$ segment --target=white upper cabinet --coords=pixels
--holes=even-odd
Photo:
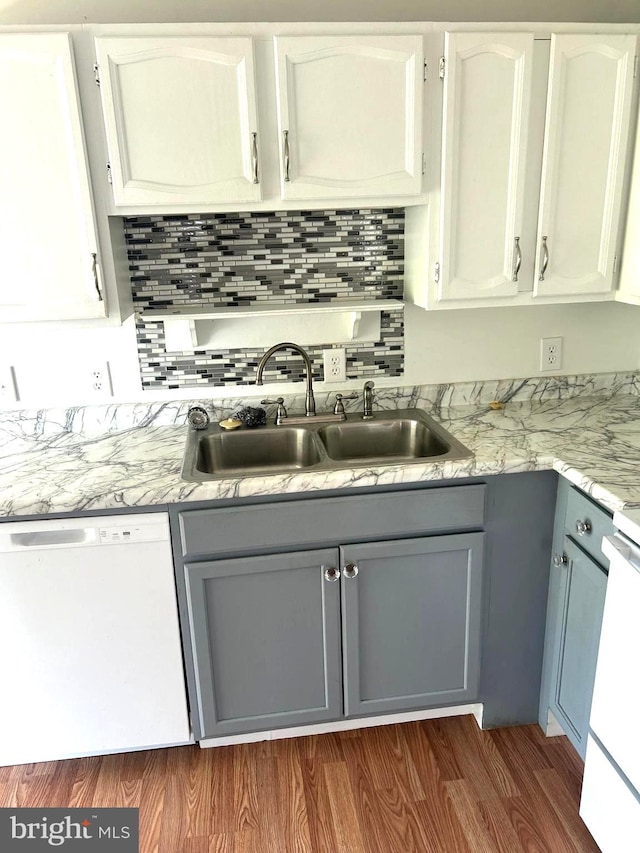
[[[98,37],[95,42],[115,204],[119,206],[163,206],[258,201],[261,197],[259,147],[252,39],[239,37]]]
[[[612,289],[629,127],[636,35],[552,35],[538,230],[538,247],[533,297],[552,297],[580,294],[609,294]]]
[[[67,33],[50,34],[0,34],[0,111],[3,127],[0,143],[0,251],[3,271],[0,276],[0,322],[78,319],[104,317],[106,312],[98,278],[98,248],[70,39]]]
[[[374,196],[410,196],[420,193],[422,178],[422,115],[423,81],[422,36],[383,36],[319,36],[275,37],[282,198],[287,199],[329,199]]]
[[[441,272],[438,298],[447,300],[510,296],[518,293],[518,269],[522,246],[525,169],[532,73],[533,35],[525,33],[447,33],[445,44],[445,62],[441,228]]]
[[[562,34],[536,40],[530,33],[448,33],[445,38],[445,73],[443,111],[442,179],[439,224],[431,230],[433,245],[439,246],[430,270],[421,269],[422,278],[433,279],[428,288],[409,285],[415,302],[431,308],[511,305],[612,298],[632,98],[636,35]]]

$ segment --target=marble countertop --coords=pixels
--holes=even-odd
[[[640,397],[629,392],[612,395],[578,395],[565,399],[534,400],[506,403],[503,409],[494,411],[484,403],[469,405],[431,405],[427,410],[475,454],[471,459],[447,462],[422,462],[317,472],[310,469],[285,475],[233,478],[202,483],[186,483],[179,476],[187,427],[138,424],[125,429],[110,429],[99,434],[64,430],[38,434],[16,421],[5,424],[0,432],[0,517],[152,506],[178,502],[223,499],[347,488],[379,486],[504,473],[555,469],[612,511],[640,506]]]

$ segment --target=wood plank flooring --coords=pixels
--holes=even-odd
[[[599,851],[577,814],[583,765],[565,737],[546,739],[536,725],[480,732],[473,717],[467,716],[206,750],[190,747],[0,768],[0,806],[139,806],[141,853],[592,853]]]

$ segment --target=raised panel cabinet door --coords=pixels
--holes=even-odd
[[[136,205],[164,205],[254,201],[261,198],[257,119],[252,39],[236,37],[202,37],[127,38],[102,37],[95,38],[115,204],[119,206]]]
[[[550,297],[609,293],[612,288],[629,130],[636,35],[554,35],[552,39],[541,185],[534,297]]]
[[[445,63],[440,241],[440,277],[437,294],[438,301],[484,299],[517,295],[521,250],[527,141],[530,106],[534,38],[529,33],[447,33],[445,37]]]
[[[336,198],[419,194],[422,182],[422,117],[423,81],[422,36],[275,37],[275,49],[281,161],[281,190],[283,199]]]
[[[347,546],[341,549],[342,587],[343,655],[346,716],[352,716],[401,711],[474,700],[477,696],[479,672],[482,593],[483,533],[470,533]]]
[[[191,640],[195,671],[200,737],[207,737],[278,728],[338,719],[342,712],[340,641],[340,589],[337,548],[293,553],[185,564],[185,573]]]
[[[567,574],[562,607],[562,621],[558,645],[554,703],[551,708],[563,725],[567,735],[584,759],[590,712],[607,581],[605,571],[570,540],[565,538],[564,550],[568,559],[562,570]]]
[[[89,177],[70,37],[67,33],[50,34],[0,34],[0,112],[3,128],[0,143],[0,251],[3,271],[0,276],[0,321],[55,320],[103,317],[106,311],[98,279],[98,252]]]

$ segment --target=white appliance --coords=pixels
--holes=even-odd
[[[640,511],[614,514],[614,525],[635,537],[635,542],[621,534],[604,538],[602,550],[610,560],[610,565],[591,711],[580,812],[581,816],[603,853],[636,853],[640,848],[640,741],[638,721],[640,710],[640,678],[637,661],[640,648],[640,545]]]
[[[188,743],[191,739],[181,649],[168,519],[165,513],[1,523],[0,533],[0,766]]]

